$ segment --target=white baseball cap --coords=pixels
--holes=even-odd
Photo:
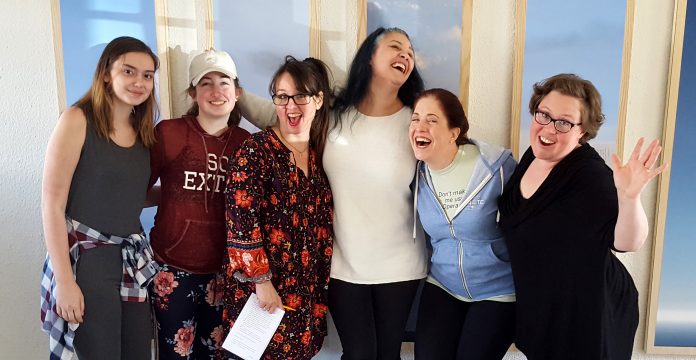
[[[233,79],[237,79],[237,72],[235,63],[227,52],[211,49],[205,51],[202,53],[195,56],[191,61],[189,68],[189,74],[190,84],[195,87],[204,75],[205,76],[207,73],[215,71],[223,73]]]

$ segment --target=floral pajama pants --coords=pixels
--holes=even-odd
[[[223,279],[220,274],[196,274],[177,269],[165,264],[161,271],[156,276],[150,288],[156,323],[159,355],[159,359],[215,359],[222,344],[223,338],[221,301],[223,293]]]

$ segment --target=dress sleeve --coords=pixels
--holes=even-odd
[[[266,169],[270,164],[265,157],[263,148],[251,137],[243,143],[230,163],[226,193],[227,252],[229,259],[226,271],[227,277],[234,277],[241,282],[262,282],[271,279],[269,263],[264,247],[268,235],[264,228],[266,174],[272,173],[272,169]]]

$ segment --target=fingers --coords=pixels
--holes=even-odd
[[[636,144],[630,158],[632,161],[633,159],[638,160],[641,152],[641,148],[642,148],[644,142],[644,138],[642,137],[640,137]]]
[[[282,309],[282,304],[281,300],[278,296],[277,298],[272,300],[273,301],[259,301],[259,305],[261,309],[270,313],[274,312],[276,308]]]
[[[83,323],[84,310],[75,308],[68,307],[64,309],[62,308],[56,308],[56,313],[62,318],[70,323]]]
[[[273,313],[274,313],[276,309],[282,309],[282,304],[279,302],[277,303],[273,302],[275,303],[270,303],[262,307],[264,310],[272,314]]]
[[[80,309],[75,309],[73,310],[75,321],[78,323],[82,323],[83,321],[84,311]]]
[[[639,160],[641,163],[645,163],[648,159],[653,150],[656,145],[656,140],[653,140],[648,146],[646,150],[639,156]]]
[[[657,140],[654,140],[651,144],[650,148],[649,146],[650,154],[649,152],[648,154],[646,149],[647,158],[644,164],[647,168],[652,168],[657,161],[662,149],[658,144]]]
[[[622,166],[621,161],[616,153],[615,153],[613,154],[612,155],[611,160],[614,172]]]
[[[664,172],[667,168],[669,164],[668,163],[664,163],[652,171],[650,175],[651,175],[650,179]]]

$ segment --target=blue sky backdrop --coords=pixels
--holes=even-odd
[[[270,99],[268,88],[272,76],[283,62],[286,55],[291,55],[301,60],[309,56],[309,0],[241,1],[213,0],[215,48],[229,52],[235,62],[241,85],[245,90],[260,96]],[[240,126],[252,132],[259,131],[244,119]]]
[[[416,0],[409,1],[397,0],[369,0],[367,4],[367,35],[379,27],[399,27],[408,33],[416,54],[416,65],[424,80],[426,88],[441,87],[459,95],[461,38],[462,1]]]
[[[696,252],[696,236],[693,228],[696,218],[696,189],[693,185],[696,174],[696,116],[696,6],[687,7],[687,14],[682,57],[673,153],[671,162],[669,192],[663,248],[655,342],[655,346],[687,346],[696,347],[696,263],[694,259]]]
[[[606,160],[615,150],[617,131],[622,58],[626,5],[625,1],[586,0],[581,1],[527,0],[523,80],[522,85],[522,108],[520,122],[520,157],[529,146],[529,129],[531,118],[528,108],[528,103],[531,96],[532,84],[559,73],[574,73],[593,82],[601,94],[606,121],[595,139],[590,142]]]
[[[156,41],[154,1],[146,0],[111,1],[106,0],[60,0],[60,7],[63,55],[65,74],[67,104],[71,105],[89,90],[99,57],[108,42],[119,36],[130,36],[140,39],[157,52]]]

